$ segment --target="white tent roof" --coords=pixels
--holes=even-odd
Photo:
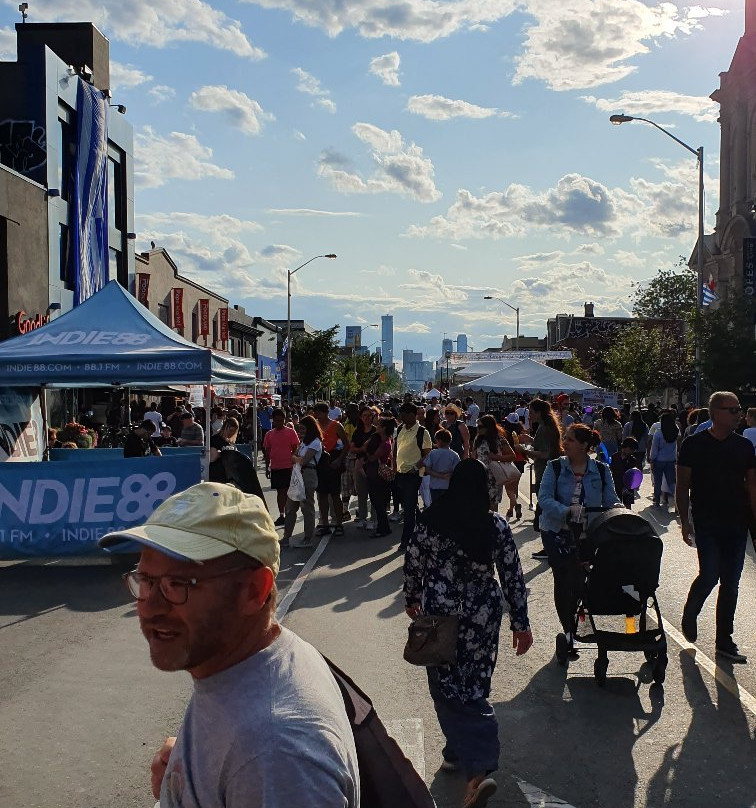
[[[462,385],[465,390],[486,392],[537,393],[579,393],[597,389],[594,385],[529,359],[523,359],[488,375]]]
[[[438,398],[440,399],[442,397],[442,393],[436,388],[433,388],[424,393],[422,397],[425,399]]]
[[[518,360],[491,360],[474,362],[459,369],[454,371],[454,377],[459,378],[476,379],[490,374],[516,363]]]

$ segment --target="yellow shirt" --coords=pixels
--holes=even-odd
[[[351,443],[352,438],[357,426],[347,419],[343,424],[344,429],[347,437]]]
[[[396,470],[400,473],[405,473],[413,471],[418,471],[416,465],[421,458],[421,452],[418,447],[417,438],[417,432],[420,425],[416,423],[414,426],[408,429],[402,425],[399,429],[396,439]],[[422,444],[422,448],[430,450],[432,446],[430,435],[427,429],[424,429]]]

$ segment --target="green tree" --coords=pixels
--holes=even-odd
[[[291,348],[292,354],[292,377],[294,385],[298,385],[300,394],[303,400],[307,400],[308,396],[323,389],[327,394],[333,374],[338,350],[338,338],[339,324],[329,329],[316,331],[312,334],[302,333],[297,334],[293,339]]]
[[[692,329],[685,324],[681,322],[677,328],[672,327],[657,329],[660,339],[659,378],[663,385],[674,389],[677,393],[679,405],[683,403],[684,394],[693,388],[695,383],[695,369],[694,348],[692,340]]]
[[[632,393],[638,403],[653,390],[659,386],[660,378],[659,370],[662,352],[661,333],[658,329],[646,328],[641,325],[633,325],[617,333],[606,353],[605,357],[608,374],[613,385],[622,390]]]
[[[590,382],[592,381],[590,373],[583,365],[579,358],[575,356],[562,361],[561,371],[569,375],[582,380]]]
[[[647,281],[632,284],[633,290],[631,295],[633,315],[640,318],[651,318],[685,320],[697,309],[697,274],[686,265],[682,257],[674,268],[659,269],[654,277]]]
[[[696,327],[699,335],[701,356],[700,367],[705,385],[709,390],[731,390],[737,393],[743,393],[753,388],[756,381],[756,339],[754,335],[754,324],[756,320],[756,303],[750,298],[733,296],[721,302],[715,311],[705,310],[696,316]]]

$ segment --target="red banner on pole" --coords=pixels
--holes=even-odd
[[[184,329],[183,301],[183,288],[177,287],[172,289],[173,327],[177,329]]]
[[[150,279],[150,275],[146,273],[137,273],[137,298],[140,303],[146,307],[148,307],[148,300]]]
[[[219,336],[221,343],[225,345],[229,338],[228,317],[228,308],[221,308],[218,310],[219,324]]]
[[[209,333],[209,299],[198,299],[199,321],[199,332],[201,336],[207,336]]]

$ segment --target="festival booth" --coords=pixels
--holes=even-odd
[[[67,462],[0,462],[0,559],[40,556],[65,556],[98,553],[96,542],[105,532],[142,523],[161,501],[201,480],[207,469],[211,383],[255,385],[255,361],[216,354],[181,337],[147,310],[114,280],[71,311],[42,327],[0,344],[0,388],[22,388],[25,392],[42,390],[42,423],[35,438],[38,444],[46,444],[46,388],[113,387],[151,388],[168,384],[205,385],[206,447],[174,450],[162,457],[115,458],[98,449],[68,450]]]
[[[560,393],[581,394],[587,391],[596,390],[596,386],[530,359],[523,359],[506,366],[495,372],[461,385],[464,390],[491,393],[542,394],[550,396]]]
[[[422,396],[423,399],[428,400],[435,398],[440,400],[443,394],[436,388],[431,388],[431,389],[423,393]]]

